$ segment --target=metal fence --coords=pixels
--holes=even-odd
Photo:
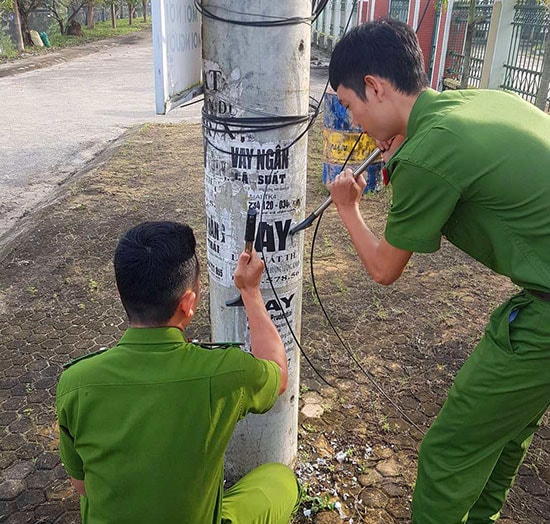
[[[389,13],[389,17],[407,23],[408,21],[409,10],[410,0],[391,0],[390,5]]]
[[[514,7],[514,15],[512,35],[507,61],[504,67],[505,73],[501,88],[515,92],[533,104],[537,101],[537,95],[541,89],[546,91],[546,100],[542,96],[542,103],[537,103],[541,109],[550,110],[550,96],[549,87],[547,82],[548,74],[544,75],[546,86],[542,85],[543,75],[543,70],[547,71],[550,67],[549,45],[550,9],[534,0],[518,0]]]
[[[330,51],[338,40],[342,37],[349,20],[349,28],[357,24],[358,2],[354,0],[329,0],[327,4],[318,18],[313,24],[312,31],[312,43],[319,47]]]
[[[542,109],[550,110],[550,8],[544,5],[544,0],[515,0],[512,29],[509,24],[512,18],[510,3],[506,18],[499,15],[500,9],[493,14],[494,0],[476,0],[474,30],[469,71],[467,84],[471,87],[499,87],[513,91]],[[342,35],[349,19],[351,27],[367,17],[371,2],[351,0],[329,0],[325,8],[313,25],[312,32],[312,43],[330,52]],[[448,36],[443,49],[445,58],[442,82],[444,88],[457,88],[462,77],[464,60],[464,48],[470,0],[456,0],[450,8]],[[412,2],[408,0],[389,0],[388,15],[399,20],[407,21]],[[496,35],[506,35],[498,44],[498,61],[494,52]],[[432,62],[437,52],[436,41],[434,37],[431,53]],[[490,32],[492,53],[486,53]],[[490,30],[491,22],[498,25]],[[436,24],[442,14],[438,11]],[[504,59],[509,47],[508,58]]]
[[[445,77],[460,81],[463,73],[464,53],[464,47],[468,17],[469,2],[455,2],[453,6],[450,25],[445,66]],[[493,0],[480,0],[476,5],[474,14],[475,22],[468,80],[468,85],[475,88],[480,86],[489,29],[493,7]]]

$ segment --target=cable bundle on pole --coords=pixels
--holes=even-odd
[[[230,14],[242,17],[250,17],[257,18],[257,20],[244,20],[241,18],[230,18],[216,14],[212,9],[206,8],[201,0],[195,0],[194,3],[198,11],[205,17],[218,21],[239,26],[256,27],[277,27],[301,24],[311,24],[314,16],[304,17],[281,17],[271,16],[264,14],[258,14],[233,10],[223,6],[215,6],[215,8]]]

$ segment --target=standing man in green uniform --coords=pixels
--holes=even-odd
[[[283,343],[264,305],[259,286],[264,265],[255,252],[241,254],[234,277],[248,315],[252,355],[237,347],[209,350],[185,341],[184,331],[194,316],[199,300],[199,266],[195,251],[195,240],[191,227],[173,222],[151,222],[139,225],[123,235],[116,249],[114,263],[117,287],[131,324],[115,347],[74,363],[60,377],[56,398],[62,461],[80,495],[83,524],[207,524],[230,523],[287,524],[298,501],[298,486],[292,470],[281,464],[263,464],[224,492],[223,463],[225,450],[237,422],[248,413],[263,413],[269,410],[287,387],[287,359]]]
[[[421,51],[412,28],[398,21],[382,20],[353,28],[334,48],[329,69],[330,82],[342,103],[365,132],[377,140],[386,157],[394,197],[382,240],[377,238],[364,222],[358,206],[366,183],[361,177],[357,182],[348,168],[328,187],[339,214],[367,271],[374,280],[387,286],[400,277],[413,252],[432,253],[439,248],[442,236],[489,268],[508,277],[523,290],[495,310],[481,340],[457,376],[446,401],[421,446],[412,509],[414,524],[487,524],[496,521],[528,447],[550,402],[550,117],[513,94],[498,91],[478,90],[437,92],[429,89]]]

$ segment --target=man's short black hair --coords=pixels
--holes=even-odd
[[[336,91],[340,85],[353,90],[361,99],[365,101],[365,91],[364,76],[369,75],[376,75],[389,81],[395,89],[405,94],[412,95],[417,94],[428,86],[428,80],[425,70],[423,56],[416,35],[410,26],[400,21],[389,19],[381,19],[357,26],[352,29],[338,42],[333,51],[329,67],[329,78],[332,88]]]
[[[195,289],[199,276],[199,266],[195,251],[196,243],[193,231],[188,225],[167,221],[165,222],[149,222],[143,223],[127,231],[120,239],[114,254],[114,268],[118,290],[131,324],[150,326],[162,326],[172,317],[183,294],[189,289]]]

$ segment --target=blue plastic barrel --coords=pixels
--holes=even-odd
[[[340,104],[336,94],[328,91],[324,96],[323,160],[323,184],[332,181],[341,170],[353,147],[361,133],[361,129],[352,125],[349,113],[345,107]],[[364,133],[353,151],[346,166],[355,169],[373,152],[376,146],[374,141]],[[364,191],[379,191],[381,187],[381,174],[382,162],[377,162],[368,167],[366,177],[367,185]]]

